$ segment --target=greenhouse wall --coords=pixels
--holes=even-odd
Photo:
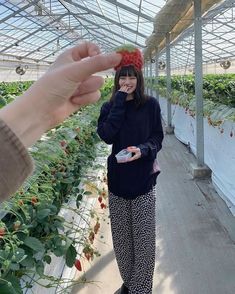
[[[227,74],[234,73],[235,71],[235,61],[233,58],[231,61],[231,66],[227,69],[223,69],[217,62],[215,63],[204,63],[203,66],[203,74]],[[185,75],[192,74],[193,70],[193,65],[192,67],[188,66],[189,67],[182,66],[182,68],[172,69],[171,70],[171,74],[174,75]],[[166,75],[166,71],[160,70],[159,73],[159,75],[164,76]],[[155,73],[154,66],[153,68],[153,72]]]
[[[215,188],[218,193],[224,200],[233,214],[235,216],[235,183],[234,179],[235,171],[235,150],[234,145],[235,141],[235,137],[231,135],[235,129],[235,123],[231,121],[226,121],[219,127],[221,128],[210,126],[206,118],[204,118],[204,132],[205,164],[212,170],[212,181]],[[186,112],[183,107],[176,105],[172,105],[172,124],[174,127],[174,131],[175,135],[180,141],[189,146],[194,155],[196,154],[196,120]],[[167,120],[167,100],[160,96],[159,101],[161,106],[162,116],[165,121]]]
[[[17,62],[14,60],[1,60],[0,63],[0,82],[4,82],[23,81],[35,81],[43,74],[44,74],[49,67],[49,65],[45,65],[43,64],[41,65],[29,62],[21,63],[19,61]],[[17,74],[16,71],[17,66],[21,66],[20,65],[24,68],[25,68],[25,73],[22,75]]]

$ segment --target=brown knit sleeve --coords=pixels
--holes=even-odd
[[[33,166],[33,161],[26,148],[19,139],[9,127],[0,119],[0,202],[10,197],[23,183],[28,176],[32,173],[34,165]]]

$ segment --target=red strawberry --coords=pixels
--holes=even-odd
[[[68,143],[64,140],[62,140],[60,143],[61,146],[63,147]]]
[[[97,234],[100,227],[100,222],[99,224],[98,220],[94,227],[94,233]]]
[[[142,54],[140,50],[134,46],[130,44],[126,45],[124,45],[119,47],[115,50],[116,52],[121,54],[122,55],[122,59],[119,65],[114,68],[115,70],[119,70],[120,68],[124,66],[133,65],[136,69],[140,71],[142,69],[143,63],[143,58]]]
[[[103,203],[101,203],[100,207],[102,208],[100,209],[105,209],[106,207],[107,206]]]
[[[5,228],[4,227],[0,227],[0,240],[5,234]]]
[[[95,235],[94,232],[90,232],[89,237],[90,242],[93,244]]]
[[[102,196],[99,196],[98,199],[99,202],[102,203]]]
[[[84,254],[87,260],[89,261],[91,257],[91,254],[89,252],[85,252]]]
[[[82,268],[80,260],[76,259],[75,263],[74,264],[78,271],[82,271]]]
[[[33,196],[31,199],[31,204],[34,206],[38,201],[37,197]]]

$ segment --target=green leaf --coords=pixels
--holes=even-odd
[[[0,293],[3,294],[23,294],[23,291],[20,286],[20,282],[18,278],[9,274],[5,279],[11,284],[9,285],[6,283],[0,283]]]
[[[21,248],[17,248],[16,252],[15,253],[15,262],[19,262],[27,257],[27,255],[25,255],[25,251]]]
[[[40,221],[41,220],[50,215],[50,211],[51,213],[50,209],[42,209],[38,211],[37,213],[37,217]]]
[[[82,200],[83,196],[82,194],[78,194],[76,201],[76,205],[78,209],[79,208],[81,200]]]
[[[47,264],[50,264],[52,259],[51,258],[49,255],[45,255],[43,259]]]
[[[19,266],[20,267],[18,263],[11,263],[9,268],[14,271],[15,271],[19,270]],[[0,291],[0,293],[1,293],[1,292]]]
[[[57,248],[53,250],[53,253],[58,257],[63,256],[65,252],[64,248],[62,247],[64,246],[59,246],[61,247],[57,247]]]
[[[45,250],[44,246],[39,239],[38,239],[34,237],[26,237],[24,241],[24,245],[25,245],[34,250],[38,252],[44,251]]]
[[[33,257],[28,255],[24,260],[20,261],[20,264],[23,266],[28,268],[29,269],[34,267],[35,265],[35,261]]]
[[[37,260],[36,267],[36,272],[40,275],[38,276],[43,276],[44,272],[44,264],[40,259],[38,262]]]
[[[63,183],[69,184],[74,182],[74,178],[72,177],[68,178],[64,178],[63,180],[62,178],[60,182]]]
[[[85,191],[84,194],[85,195],[91,195],[93,193],[89,191]]]
[[[68,267],[72,267],[73,266],[76,259],[77,253],[77,252],[74,246],[72,245],[70,245],[66,253],[66,264]]]

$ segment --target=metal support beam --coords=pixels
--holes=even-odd
[[[197,162],[198,166],[204,166],[204,136],[203,113],[203,79],[202,56],[202,27],[201,4],[201,0],[194,0],[194,21],[195,55],[195,85],[196,107],[196,152]]]
[[[17,10],[4,18],[0,20],[0,24],[5,22],[9,19],[16,16],[18,14],[23,11],[25,11],[25,10],[38,2],[38,0],[34,1],[33,1],[30,3]],[[7,7],[4,5],[7,9],[9,7]],[[1,5],[3,5],[2,3]]]
[[[151,61],[152,57],[151,55],[150,57],[150,95],[153,96],[153,88],[152,90],[153,84],[152,80],[153,76],[153,72],[152,69],[153,65]]]
[[[117,0],[105,0],[105,1],[114,5],[117,7],[119,7],[131,13],[147,20],[151,22],[153,22],[153,18],[146,14],[138,12],[141,10],[137,11],[128,6],[116,1]]]
[[[170,102],[171,94],[171,69],[170,50],[170,35],[168,32],[166,35],[166,63],[167,87],[167,129],[166,127],[167,133],[172,133],[172,122],[171,105],[171,100]]]
[[[19,43],[25,40],[31,36],[37,33],[43,29],[49,26],[53,23],[60,20],[63,16],[61,18],[61,16],[57,18],[52,20],[52,21],[46,24],[34,31],[29,34],[28,34],[22,38],[23,39],[18,40]],[[0,51],[0,53],[2,53],[6,51],[16,45],[14,44],[12,44],[8,46],[7,47]]]
[[[146,61],[146,83],[148,83],[149,72],[148,65],[148,61]],[[146,90],[147,94],[148,96],[149,90],[147,86],[147,88],[147,92]]]
[[[159,102],[159,92],[158,88],[159,80],[159,57],[158,48],[156,49],[155,62],[155,76],[156,92],[156,98]]]

